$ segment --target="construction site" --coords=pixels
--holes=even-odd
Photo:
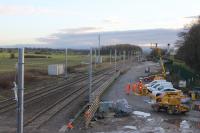
[[[153,1],[141,0],[75,0],[71,1],[61,0],[54,1],[44,0],[2,0],[0,3],[0,62],[0,133],[122,133],[200,133],[200,18],[199,14],[200,8],[200,0],[171,0],[163,1],[157,0]]]
[[[77,65],[76,69],[68,71],[67,64],[69,64],[67,50],[65,50],[65,64],[63,70],[63,74],[58,74],[59,68],[56,73],[50,64],[48,68],[48,74],[52,79],[45,79],[47,82],[40,83],[35,81],[27,91],[24,85],[24,76],[27,71],[25,68],[26,64],[24,61],[24,52],[26,49],[19,49],[18,60],[17,75],[16,82],[11,90],[8,90],[12,93],[0,101],[0,106],[1,132],[16,132],[16,124],[20,124],[20,117],[23,125],[24,132],[53,132],[114,132],[163,132],[200,132],[200,115],[199,108],[200,106],[198,101],[199,95],[198,91],[193,91],[183,92],[179,87],[187,87],[182,83],[177,88],[173,81],[169,81],[170,73],[166,67],[169,62],[167,59],[167,54],[161,56],[161,50],[156,44],[152,49],[156,51],[158,55],[157,61],[151,61],[144,57],[141,51],[124,51],[120,53],[117,48],[113,51],[109,50],[111,54],[103,57],[108,59],[103,61],[101,55],[96,50],[90,49],[90,52],[87,56],[88,59],[83,66]],[[32,76],[37,76],[32,74]]]

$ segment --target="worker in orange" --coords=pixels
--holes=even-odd
[[[143,84],[141,80],[140,80],[138,84],[138,90],[140,94],[142,94]]]
[[[130,81],[125,87],[125,91],[128,96],[130,94],[131,86]]]
[[[137,88],[137,84],[135,83],[133,83],[132,88],[133,93],[135,93]]]
[[[67,124],[67,128],[70,130],[74,128],[71,121]]]

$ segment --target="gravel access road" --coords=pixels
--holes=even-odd
[[[195,111],[191,111],[183,115],[169,115],[164,112],[154,112],[149,104],[145,101],[150,99],[147,97],[134,95],[131,91],[131,95],[126,95],[124,91],[124,87],[129,81],[134,82],[138,81],[139,77],[147,75],[144,72],[146,67],[149,65],[152,71],[157,71],[159,68],[158,64],[151,62],[144,62],[138,63],[133,64],[131,69],[123,75],[108,89],[104,95],[101,100],[104,101],[114,101],[125,98],[128,102],[133,108],[133,113],[127,117],[115,118],[111,112],[104,119],[96,121],[91,124],[91,128],[84,132],[99,133],[200,133],[200,112]]]

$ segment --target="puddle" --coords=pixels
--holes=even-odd
[[[134,111],[133,114],[138,116],[141,117],[145,118],[150,116],[152,114],[148,113],[147,113],[139,111]]]
[[[112,131],[110,132],[95,132],[98,133],[140,133],[136,131]]]
[[[165,133],[165,130],[161,127],[149,127],[147,126],[143,128],[139,131],[141,132],[144,133],[142,132],[147,133]]]
[[[154,119],[148,118],[147,121],[150,122],[154,121]]]
[[[135,126],[125,126],[122,128],[126,129],[137,130],[137,127]]]
[[[178,128],[183,129],[195,128],[200,129],[200,122],[192,121],[177,119],[168,119],[170,120],[165,120],[163,121],[177,126]]]

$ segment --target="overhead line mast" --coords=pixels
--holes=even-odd
[[[101,40],[100,35],[99,33],[98,39],[98,43],[99,47],[98,52],[98,63],[100,63],[100,38]]]

